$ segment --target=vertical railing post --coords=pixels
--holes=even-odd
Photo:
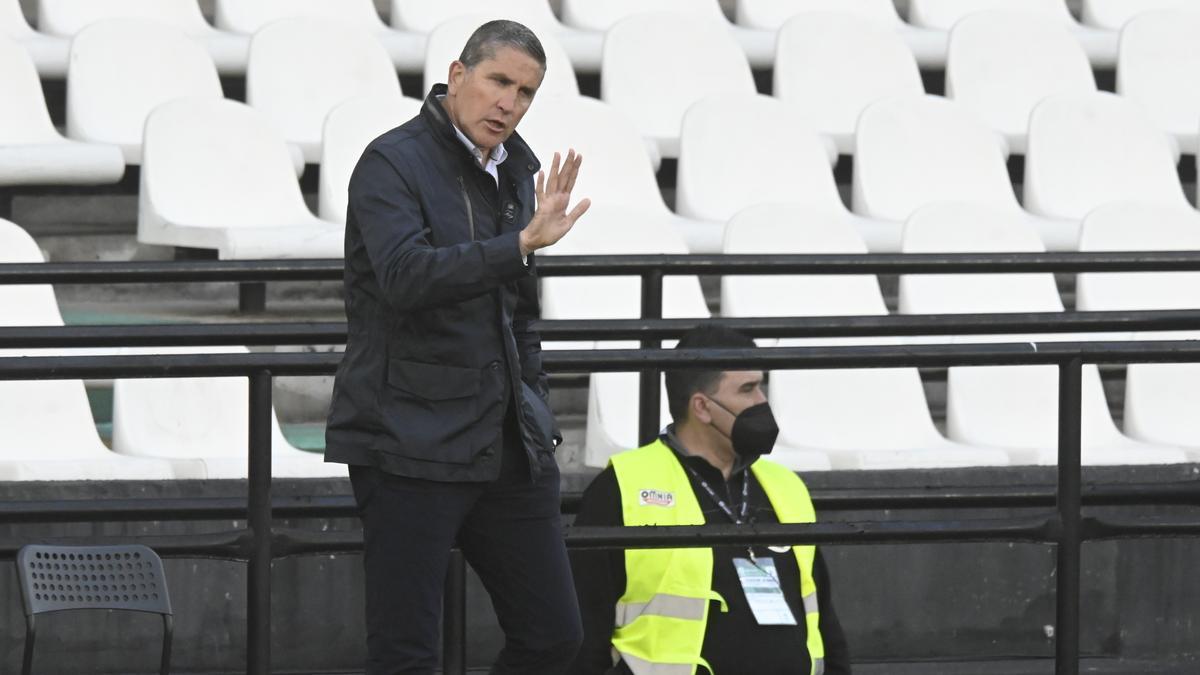
[[[248,563],[247,590],[247,672],[251,675],[268,675],[270,671],[271,643],[271,576],[272,558],[271,467],[272,439],[272,377],[269,371],[258,371],[249,376],[248,480],[249,484],[248,515],[248,527],[252,540]]]
[[[443,675],[466,675],[466,567],[464,557],[460,549],[451,550],[445,581],[443,603],[443,658],[442,671]]]
[[[644,445],[653,442],[659,431],[661,396],[661,375],[659,369],[647,369],[640,372],[639,392],[638,443]],[[641,280],[641,319],[662,319],[663,293],[663,273],[659,269],[642,274]],[[642,349],[656,349],[661,347],[661,340],[641,340]]]
[[[1081,416],[1082,360],[1077,357],[1059,365],[1058,438],[1058,473],[1057,506],[1061,532],[1057,547],[1056,626],[1056,675],[1079,675],[1080,625],[1081,533]]]

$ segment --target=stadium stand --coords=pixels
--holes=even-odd
[[[63,37],[71,37],[90,24],[104,19],[127,18],[140,18],[172,26],[201,41],[205,46],[222,74],[239,75],[245,72],[249,45],[248,37],[213,28],[205,19],[196,0],[39,0],[37,25],[40,32]]]
[[[1093,73],[1086,54],[1062,23],[1052,18],[1029,12],[995,10],[972,13],[954,24],[950,36],[945,85],[946,96],[964,106],[994,129],[1004,135],[1012,152],[1019,155],[1025,153],[1030,112],[1046,96],[1063,93],[1089,93],[1097,90]]]
[[[1196,38],[1200,33],[1200,11],[1160,10],[1142,13],[1128,22],[1122,30],[1116,77],[1116,91],[1121,97],[1136,103],[1163,129],[1171,133],[1186,153],[1195,154],[1198,142],[1197,126],[1200,119],[1200,86],[1194,74],[1200,71],[1200,42]],[[1194,8],[1200,10],[1200,3]]]
[[[1084,23],[1090,25],[1113,31],[1121,31],[1126,23],[1142,12],[1161,9],[1199,9],[1200,5],[1196,0],[1081,0],[1081,16]]]
[[[1019,11],[1040,16],[1064,25],[1084,49],[1093,65],[1107,68],[1112,66],[1116,60],[1118,37],[1116,33],[1110,30],[1081,25],[1070,12],[1064,0],[910,0],[908,20],[917,25],[949,32],[959,20],[977,12],[993,10]]]
[[[156,379],[116,379],[113,384],[113,451],[124,455],[170,459],[199,459],[203,464],[208,478],[246,478],[248,469],[248,388],[245,378],[190,378]],[[321,454],[299,450],[286,441],[273,410],[271,417],[272,476],[282,478],[346,476],[345,465],[325,463]],[[155,348],[152,353],[169,354],[192,353],[247,353],[246,347],[209,347],[197,348]],[[124,353],[139,353],[135,349]]]
[[[157,107],[147,119],[139,196],[138,242],[148,244],[216,250],[221,259],[342,257],[344,226],[319,219],[308,211],[296,180],[294,163],[283,138],[263,114],[243,104],[228,100],[180,99]]]
[[[606,34],[601,70],[601,98],[631,119],[643,136],[656,142],[663,157],[674,158],[679,156],[679,139],[683,115],[692,103],[708,96],[720,94],[754,94],[756,90],[749,63],[734,39],[716,23],[687,14],[662,12],[637,14],[615,24]],[[649,61],[672,75],[668,78],[646,78],[644,69]]]
[[[322,126],[330,110],[345,99],[366,95],[399,95],[401,91],[396,72],[385,50],[364,31],[351,26],[331,25],[317,17],[294,17],[277,21],[255,33],[251,43],[251,56],[246,78],[246,99],[248,104],[265,115],[288,142],[299,147],[307,163],[316,163],[320,160]]]
[[[34,30],[26,20],[21,8],[20,0],[0,0],[0,39],[5,36],[18,42],[27,52],[33,61],[39,74],[46,77],[62,77],[66,74],[70,41],[65,38],[47,35]]]
[[[948,437],[968,444],[1007,449],[1014,464],[1055,464],[1057,460],[1057,369],[1051,366],[949,367],[947,378],[946,424]],[[1063,307],[1052,274],[976,274],[965,277],[940,275],[904,276],[901,282],[901,310],[907,313],[944,314],[979,312],[1063,312]],[[1037,252],[1045,250],[1033,226],[1009,210],[986,205],[947,202],[930,205],[915,212],[905,224],[903,253],[1003,251],[1008,252]],[[1186,461],[1181,449],[1138,442],[1121,434],[1112,420],[1096,365],[1083,366],[1082,462],[1086,465],[1160,464]],[[1102,336],[1050,335],[960,336],[955,342],[1008,342],[1086,339],[1097,339]]]
[[[1147,442],[1175,445],[1185,448],[1191,461],[1200,461],[1200,420],[1195,413],[1200,402],[1200,364],[1129,364],[1126,370],[1124,409],[1124,431],[1131,436]],[[1200,217],[1193,210],[1156,204],[1122,202],[1106,205],[1091,212],[1083,222],[1079,249],[1093,251],[1126,250],[1200,250]],[[1200,274],[1193,272],[1163,272],[1159,273],[1095,273],[1077,275],[1076,299],[1079,310],[1096,311],[1191,309],[1200,308]],[[1138,333],[1137,339],[1197,339],[1196,332]]]
[[[68,140],[59,133],[52,122],[33,61],[16,41],[0,37],[0,89],[3,93],[5,103],[0,109],[0,186],[29,185],[111,184],[120,180],[125,169],[121,151],[117,146]]]
[[[141,19],[111,19],[97,22],[86,27],[73,38],[67,84],[66,128],[68,136],[79,140],[119,146],[128,165],[141,164],[143,132],[146,118],[156,106],[174,99],[187,97],[221,99],[223,94],[215,64],[203,46],[172,27]]]
[[[1187,202],[1175,167],[1180,155],[1173,138],[1156,126],[1137,105],[1110,93],[1066,94],[1049,97],[1035,107],[1030,118],[1029,143],[1025,170],[1024,203],[1030,211],[1051,218],[1081,221],[1088,212],[1108,202],[1121,201],[1139,201],[1185,206]]]
[[[222,29],[244,35],[252,35],[272,22],[285,18],[308,17],[345,24],[369,32],[382,45],[397,68],[404,72],[419,72],[424,65],[425,37],[416,33],[393,30],[384,23],[371,0],[215,0],[215,25]]]
[[[350,177],[365,147],[378,136],[417,114],[423,102],[417,99],[394,94],[356,97],[347,100],[331,110],[324,123],[321,162],[318,190],[318,216],[324,220],[339,223],[345,223],[348,199],[347,190]]]
[[[168,460],[124,457],[109,450],[101,441],[82,380],[39,380],[35,381],[0,381],[0,425],[5,429],[5,441],[0,447],[0,481],[55,480],[109,480],[202,478],[206,476],[203,463],[192,459]],[[47,285],[0,286],[0,326],[63,326],[53,288]],[[0,262],[42,263],[44,258],[33,238],[16,224],[0,219]],[[3,355],[43,356],[62,355],[64,350],[0,350]]]
[[[841,154],[853,155],[855,146],[855,130],[859,116],[868,105],[887,96],[925,93],[916,61],[903,41],[894,32],[876,22],[850,13],[812,12],[799,15],[785,23],[778,34],[772,94],[795,105],[817,129],[831,138]]]
[[[436,83],[445,82],[448,74],[448,65],[459,57],[463,46],[473,31],[486,22],[504,16],[499,14],[469,14],[448,19],[438,24],[428,37],[424,74],[424,88],[426,92]],[[580,96],[577,77],[570,58],[554,32],[544,33],[536,23],[533,28],[538,33],[547,57],[546,73],[537,93],[538,101],[550,96]]]
[[[897,222],[897,239],[902,228],[898,225],[923,205],[941,201],[971,201],[1006,209],[1034,223],[1047,247],[1052,250],[1071,250],[1076,245],[1078,221],[1038,218],[1021,210],[1008,175],[1005,162],[1007,146],[1002,136],[988,127],[959,104],[934,96],[912,97],[890,97],[867,108],[859,119],[852,191],[853,210],[862,215]],[[898,240],[888,249],[898,250]]]
[[[918,372],[915,368],[771,371],[768,396],[780,427],[780,445],[791,452],[826,453],[833,469],[884,469],[1006,465],[1009,459],[1003,452],[966,446],[946,440],[935,428]],[[874,275],[773,275],[732,277],[722,279],[722,310],[726,316],[823,316],[887,314],[886,304]],[[808,208],[779,204],[754,207],[742,211],[729,222],[724,245],[725,253],[867,253],[867,248],[853,228],[824,219]],[[780,339],[780,346],[806,346],[844,344],[898,344],[899,338],[869,339]]]

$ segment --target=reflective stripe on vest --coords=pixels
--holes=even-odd
[[[711,548],[682,549],[630,549],[625,551],[626,589],[617,604],[612,647],[635,675],[693,675],[699,666],[711,671],[701,654],[711,599],[721,602],[721,611],[727,610],[723,599],[711,589],[713,557]],[[620,487],[624,525],[704,525],[704,517],[688,477],[672,450],[659,440],[649,445],[613,456],[611,462]],[[815,513],[806,487],[796,474],[783,467],[760,459],[751,467],[781,522],[815,522]],[[812,571],[815,549],[811,546],[797,546],[792,548],[799,566],[812,675],[821,675],[824,670],[824,649],[819,630],[819,611]]]

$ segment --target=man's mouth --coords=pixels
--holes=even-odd
[[[506,127],[504,123],[494,120],[484,120],[484,123],[487,128],[494,133],[503,133]]]

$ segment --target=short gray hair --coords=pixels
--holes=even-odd
[[[534,59],[541,67],[544,72],[546,68],[546,56],[542,44],[532,30],[520,23],[509,20],[493,20],[482,25],[470,36],[461,53],[459,59],[469,70],[484,60],[494,58],[499,47],[508,47],[517,49]]]

